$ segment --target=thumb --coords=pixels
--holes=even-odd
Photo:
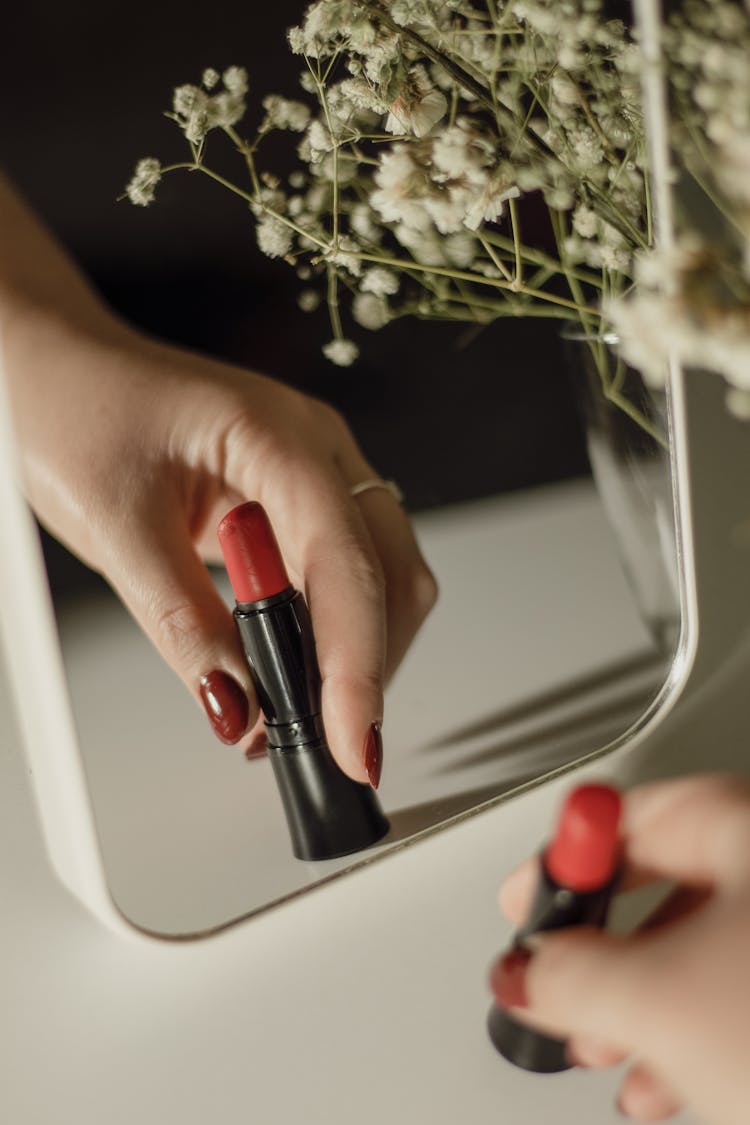
[[[179,511],[162,519],[155,516],[139,520],[137,526],[126,528],[127,538],[110,551],[103,569],[106,577],[169,666],[174,670],[206,713],[215,735],[226,744],[236,743],[258,718],[258,707],[231,614],[214,585],[207,570],[194,549],[186,523]]]

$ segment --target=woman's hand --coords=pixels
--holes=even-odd
[[[639,1121],[661,1120],[685,1106],[711,1125],[746,1125],[750,1117],[750,833],[750,788],[740,780],[720,777],[701,777],[642,786],[627,795],[625,819],[626,856],[625,886],[630,888],[663,879],[674,881],[678,888],[646,926],[631,936],[616,936],[585,928],[535,937],[534,951],[526,968],[499,961],[492,973],[493,988],[500,1004],[526,997],[527,1004],[512,1010],[523,1020],[568,1040],[571,1059],[584,1066],[603,1067],[633,1059],[620,1088],[619,1103],[622,1112]],[[503,886],[500,905],[515,922],[523,922],[536,878],[537,860],[531,860],[514,873]]]
[[[244,499],[257,499],[268,510],[293,582],[306,593],[313,621],[322,676],[324,719],[333,754],[350,777],[378,783],[378,748],[365,750],[372,724],[382,722],[384,681],[395,669],[435,598],[435,585],[419,551],[407,517],[392,495],[378,488],[353,499],[349,487],[377,474],[364,458],[343,420],[334,410],[273,380],[149,341],[113,321],[103,321],[87,334],[52,322],[35,326],[32,346],[9,349],[14,405],[24,457],[30,502],[41,521],[89,565],[105,575],[161,653],[197,699],[201,698],[220,738],[235,743],[256,724],[258,709],[231,616],[201,560],[221,561],[215,529],[222,515]]]
[[[322,677],[323,718],[332,752],[345,772],[357,780],[378,784],[382,754],[379,729],[383,713],[383,689],[436,598],[436,584],[420,553],[408,519],[394,497],[380,488],[352,498],[350,486],[378,475],[363,456],[344,421],[332,408],[270,379],[149,340],[124,325],[106,309],[70,260],[0,175],[0,307],[5,361],[30,502],[41,522],[111,583],[162,655],[205,708],[217,735],[228,744],[243,740],[249,753],[264,741],[257,704],[231,616],[202,561],[221,561],[215,528],[232,506],[253,498],[266,507],[293,582],[304,591],[310,607]]]

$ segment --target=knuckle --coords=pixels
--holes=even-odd
[[[167,607],[152,607],[149,612],[149,631],[154,638],[157,648],[169,659],[179,658],[181,662],[191,661],[203,649],[203,633],[200,608],[193,602],[183,601]]]
[[[436,604],[439,596],[439,587],[434,574],[424,561],[420,560],[414,569],[411,582],[412,602],[422,619],[426,618]]]
[[[422,559],[417,559],[411,566],[400,568],[390,593],[392,601],[420,623],[428,616],[438,600],[439,588],[434,574]]]
[[[317,400],[311,400],[317,413],[318,421],[324,425],[336,439],[349,439],[351,432],[349,426],[340,411],[328,403]]]

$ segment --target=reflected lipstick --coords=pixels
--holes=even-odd
[[[568,797],[563,806],[554,838],[542,854],[540,877],[527,921],[515,936],[511,953],[523,951],[528,938],[536,933],[582,925],[604,928],[611,898],[616,885],[620,858],[620,828],[622,801],[620,794],[610,786],[590,784],[577,788]],[[496,1005],[490,1011],[488,1021],[489,1035],[495,1047],[506,1059],[527,1070],[548,1073],[566,1070],[572,1066],[567,1057],[565,1041],[544,1035],[513,1017],[508,1011]]]
[[[390,827],[370,786],[351,780],[337,765],[327,744],[321,716],[321,683],[310,617],[303,595],[291,585],[273,530],[261,504],[250,501],[231,510],[218,525],[218,536],[236,602],[234,617],[265,722],[269,754],[290,831],[294,856],[308,861],[347,855],[372,845],[384,836]]]

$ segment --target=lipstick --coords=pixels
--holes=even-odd
[[[335,762],[327,743],[321,715],[321,682],[310,616],[303,595],[291,585],[274,533],[263,507],[257,502],[246,502],[231,510],[218,525],[218,536],[236,602],[234,617],[265,722],[269,755],[289,828],[294,856],[304,860],[320,860],[350,854],[376,843],[390,827],[370,786],[350,779]]]
[[[564,802],[554,838],[541,855],[541,872],[528,918],[515,936],[512,949],[523,949],[532,934],[582,925],[604,928],[619,872],[622,799],[617,790],[605,785],[589,784],[575,789]],[[515,1019],[511,1013],[496,1005],[489,1012],[488,1029],[492,1043],[505,1058],[523,1069],[541,1073],[552,1073],[572,1068],[566,1053],[566,1042],[543,1034]]]

